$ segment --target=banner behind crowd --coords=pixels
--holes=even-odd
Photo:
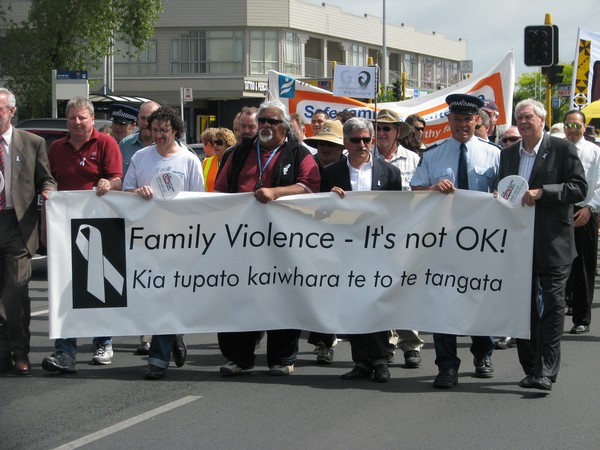
[[[428,145],[450,138],[450,131],[446,117],[448,107],[444,99],[449,95],[455,93],[466,93],[486,99],[493,99],[499,110],[497,126],[511,125],[515,76],[513,52],[509,52],[497,65],[488,70],[449,87],[423,96],[404,101],[377,104],[378,109],[392,109],[403,119],[412,114],[418,114],[428,122],[423,141]],[[290,76],[269,70],[269,98],[281,100],[291,113],[299,113],[305,123],[309,123],[312,116],[317,109],[325,110],[334,120],[339,112],[353,110],[357,116],[375,120],[377,113],[374,104],[369,104],[347,97],[334,96],[331,92],[302,82]],[[338,67],[342,70],[343,66],[336,66],[336,71]]]
[[[159,334],[291,328],[324,332],[355,333],[398,328],[471,335],[528,336],[534,208],[512,207],[505,201],[480,192],[460,191],[452,195],[423,192],[350,192],[344,200],[332,193],[286,197],[265,205],[256,201],[252,194],[219,194],[181,193],[170,202],[146,201],[131,193],[111,192],[99,198],[94,192],[53,192],[48,202],[50,337]]]

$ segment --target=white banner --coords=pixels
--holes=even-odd
[[[600,99],[600,33],[580,28],[579,27],[575,56],[574,72],[572,79],[571,99],[570,108],[581,110],[591,103]]]
[[[377,88],[377,75],[375,66],[347,66],[339,64],[335,66],[334,79],[333,94],[339,96],[344,96],[353,98],[372,99],[376,98]]]
[[[421,115],[427,122],[423,141],[428,145],[450,138],[450,131],[446,116],[448,109],[445,99],[448,95],[455,93],[467,93],[485,99],[493,99],[499,109],[498,126],[510,126],[512,119],[512,106],[515,80],[514,55],[512,50],[495,66],[484,72],[477,74],[454,85],[427,95],[400,102],[382,103],[377,104],[378,109],[392,109],[403,119],[413,114]],[[290,76],[269,70],[269,97],[280,101],[286,105],[290,114],[299,112],[305,123],[309,123],[315,111],[319,109],[326,111],[334,120],[340,111],[355,111],[357,116],[374,120],[377,114],[374,104],[366,104],[352,98],[336,96],[330,92],[297,80]],[[313,133],[308,126],[307,136]]]
[[[48,222],[50,338],[67,337],[185,333],[291,328],[324,332],[357,333],[389,329],[412,329],[459,334],[528,337],[534,209],[517,207],[487,193],[460,191],[450,196],[432,192],[349,192],[344,200],[331,193],[286,197],[265,205],[257,202],[251,194],[182,193],[169,202],[145,201],[133,193],[111,192],[99,198],[93,191],[52,192],[46,205]]]

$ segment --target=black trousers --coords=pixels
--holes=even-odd
[[[564,329],[565,305],[565,289],[571,265],[565,265],[552,268],[540,273],[534,273],[533,277],[531,303],[531,335],[529,340],[517,339],[517,344],[519,360],[526,375],[537,377],[545,376],[555,382],[558,374],[560,363],[560,344]]]
[[[236,332],[218,333],[218,338],[219,346],[223,355],[228,360],[232,361],[244,370],[254,366],[255,358],[255,350],[258,338],[262,332],[260,331],[251,331],[249,332]],[[285,329],[286,330],[269,330],[266,332],[267,336],[267,358],[268,366],[271,367],[278,365],[289,365],[294,364],[298,353],[298,343],[301,331]]]
[[[388,330],[371,333],[348,335],[348,339],[351,345],[352,358],[356,366],[371,371],[376,365],[385,364],[387,367],[388,359],[388,354],[387,352],[389,343],[388,334]]]
[[[598,238],[598,221],[597,214],[592,214],[588,223],[584,226],[574,228],[576,250],[578,255],[573,262],[571,272],[567,282],[566,295],[573,312],[573,325],[589,325],[591,322],[591,307],[593,299],[595,284],[595,276],[597,264]]]
[[[1,210],[0,215],[0,359],[27,360],[30,348],[30,327],[31,303],[28,288],[28,284],[31,277],[31,260],[23,238],[19,230],[16,216],[13,210]]]

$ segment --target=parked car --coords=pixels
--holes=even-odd
[[[186,144],[189,149],[195,152],[200,159],[201,161],[206,158],[206,156],[204,152],[203,145],[202,143],[193,143],[191,144]]]
[[[43,137],[47,141],[48,148],[52,142],[65,136],[68,131],[66,118],[36,118],[24,120],[15,126],[16,128],[20,128]],[[99,129],[106,125],[110,126],[111,122],[110,120],[100,119],[95,119],[95,127]]]

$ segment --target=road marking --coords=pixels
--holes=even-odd
[[[149,419],[158,415],[169,411],[201,398],[201,396],[188,396],[176,401],[165,405],[129,419],[120,423],[70,442],[54,449],[55,450],[60,450],[75,449],[130,427]]]
[[[44,315],[49,313],[49,310],[39,310],[41,311],[36,311],[31,313],[31,316],[39,316]]]

